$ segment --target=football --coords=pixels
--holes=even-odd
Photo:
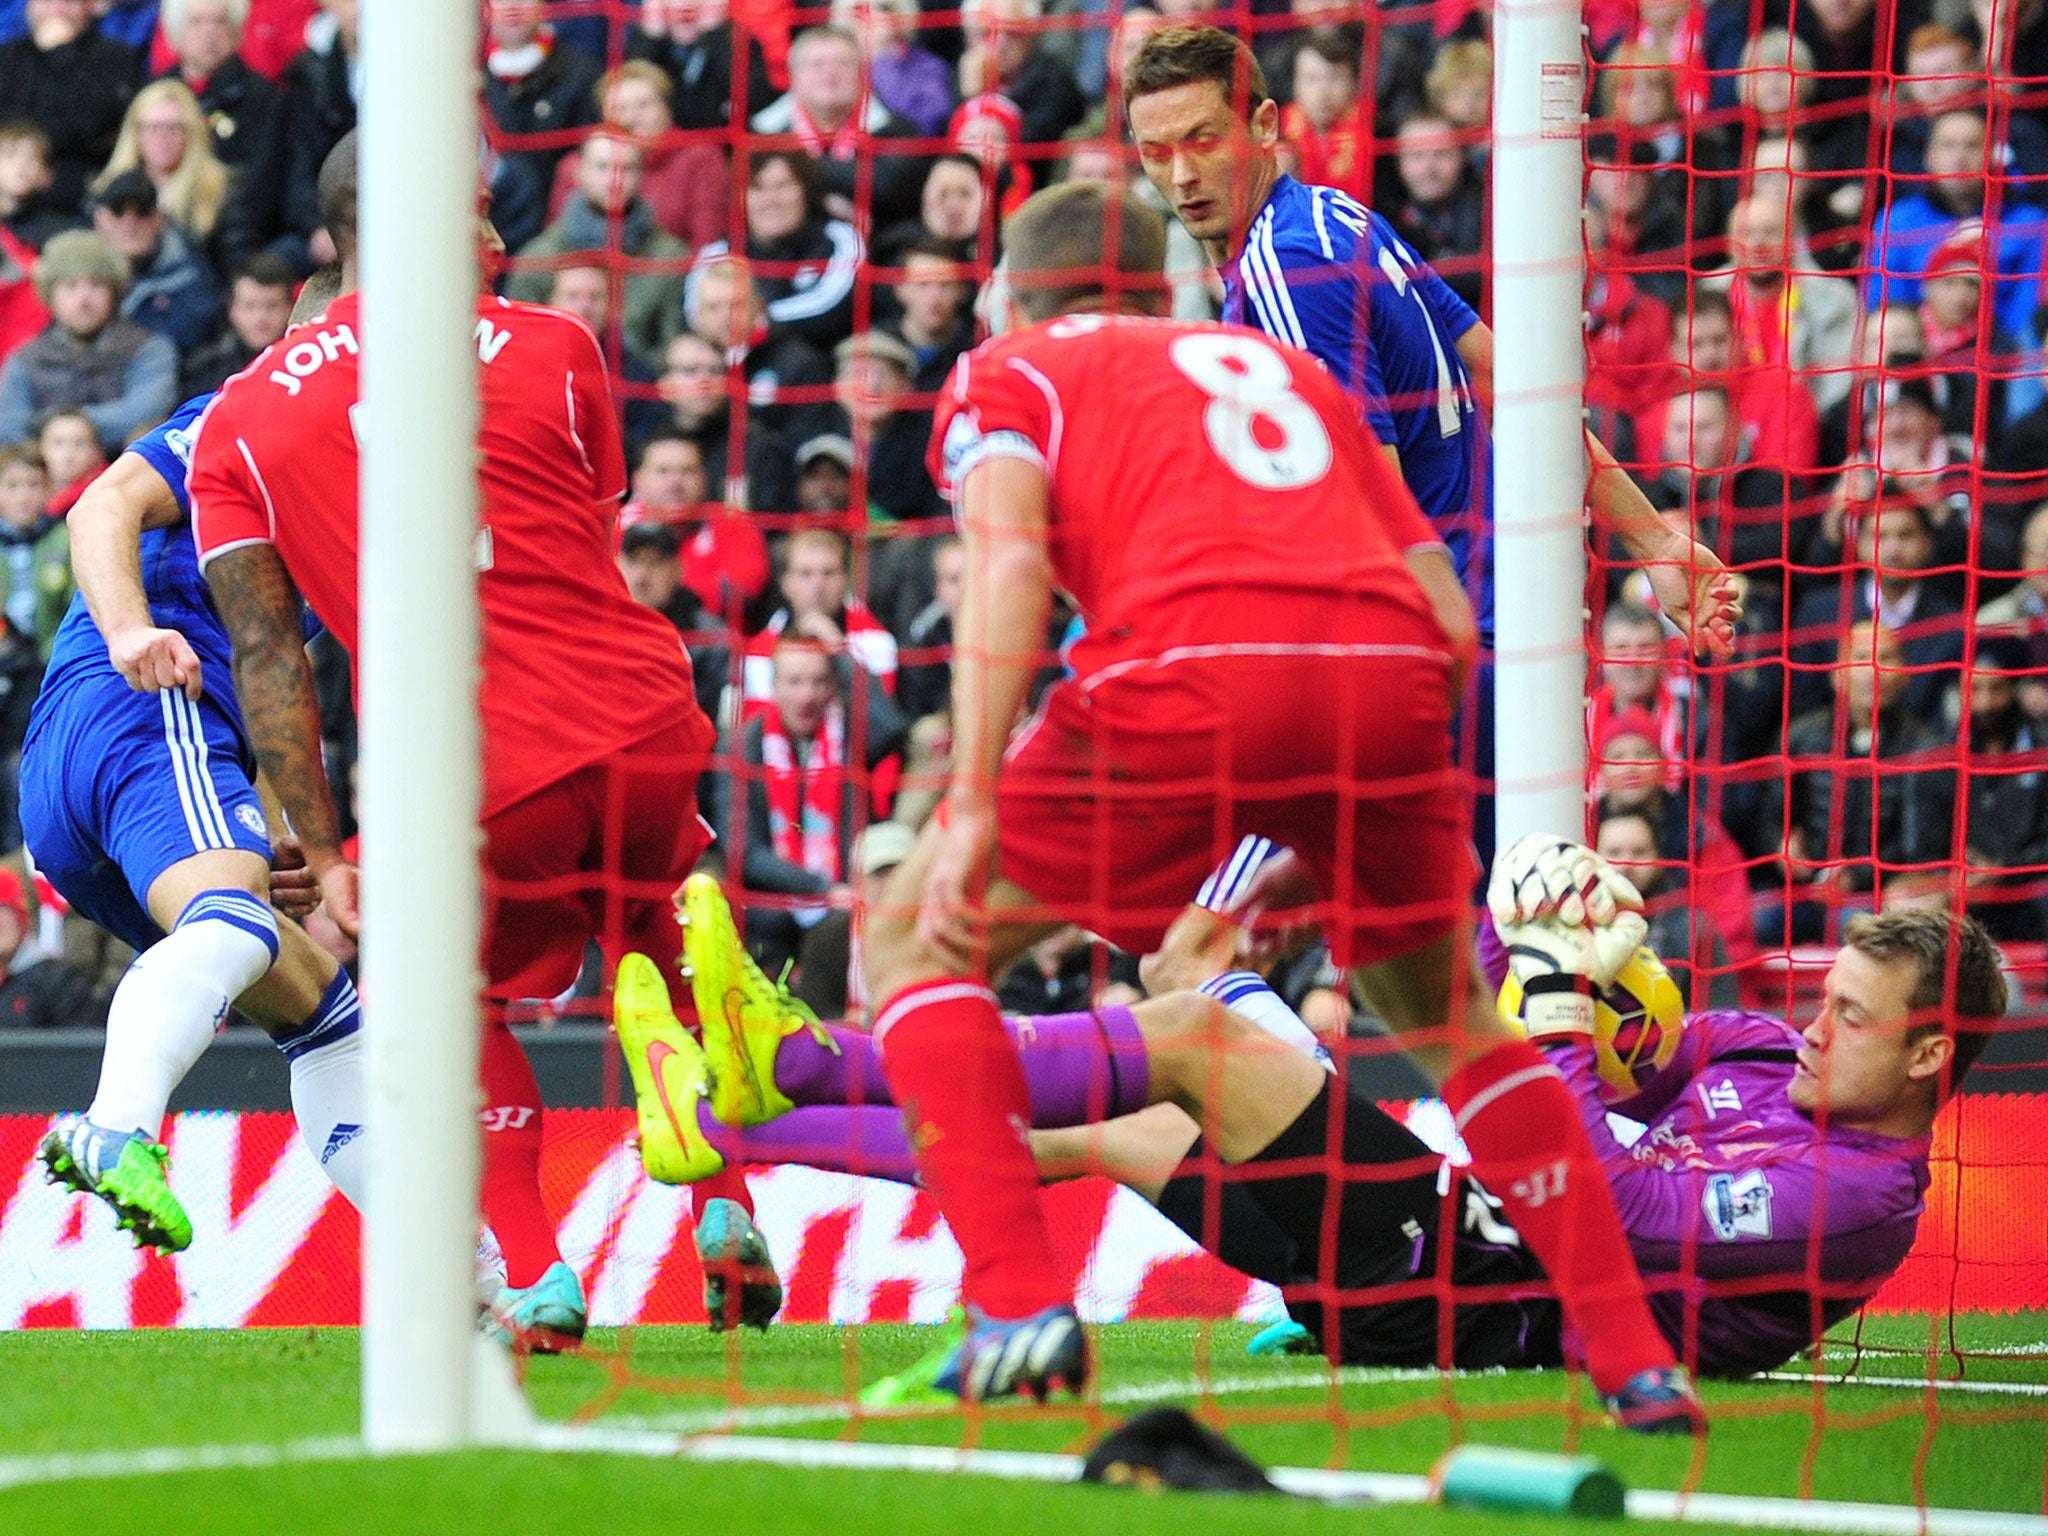
[[[1674,1056],[1684,1028],[1684,1002],[1676,983],[1653,950],[1640,945],[1609,986],[1595,989],[1594,1039],[1598,1073],[1611,1098],[1618,1101],[1638,1093]],[[1523,1000],[1521,984],[1510,973],[1501,990],[1498,1000],[1503,1014],[1519,1025]]]

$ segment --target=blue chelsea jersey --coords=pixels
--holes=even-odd
[[[1250,227],[1242,254],[1225,272],[1224,320],[1256,328],[1317,357],[1354,399],[1373,434],[1399,454],[1403,478],[1445,543],[1474,600],[1482,636],[1490,639],[1492,627],[1490,443],[1468,374],[1455,344],[1479,319],[1383,218],[1341,192],[1282,176]]]
[[[186,402],[162,425],[130,445],[126,451],[138,455],[162,476],[176,498],[182,519],[171,527],[144,532],[140,542],[140,571],[155,624],[183,634],[202,662],[207,698],[226,711],[239,727],[239,711],[232,692],[232,647],[199,567],[189,524],[187,474],[199,420],[215,396],[210,393]],[[55,638],[43,688],[44,699],[94,679],[118,676],[82,593],[74,597]]]

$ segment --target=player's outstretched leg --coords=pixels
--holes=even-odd
[[[481,1040],[481,1076],[485,1103],[479,1117],[483,1136],[482,1213],[505,1259],[506,1281],[479,1321],[483,1331],[508,1343],[548,1354],[581,1338],[587,1326],[587,1306],[577,1274],[560,1256],[552,1220],[541,1198],[538,1175],[543,1116],[538,1085],[524,1051],[500,1015],[486,1018]]]
[[[1472,1160],[1472,1172],[1505,1207],[1509,1220],[1541,1262],[1578,1334],[1595,1387],[1622,1425],[1645,1433],[1690,1433],[1704,1426],[1698,1399],[1652,1314],[1605,1175],[1569,1087],[1538,1051],[1503,1021],[1464,940],[1448,939],[1370,968],[1359,978],[1372,1005],[1396,1032],[1451,1027],[1417,1057],[1436,1075]]]
[[[669,1184],[694,1184],[725,1171],[728,1162],[706,1133],[712,1126],[705,1101],[712,1081],[703,1049],[675,1016],[666,982],[652,960],[634,952],[622,957],[615,980],[614,1023],[634,1086],[641,1158],[650,1177]],[[741,1203],[716,1196],[703,1202],[696,1220],[696,1244],[705,1275],[705,1310],[714,1330],[745,1323],[765,1328],[780,1308],[783,1293],[765,1241]]]
[[[712,1109],[720,1121],[734,1127],[757,1126],[788,1112],[796,1103],[779,1082],[778,1070],[786,1041],[793,1055],[813,1053],[802,1046],[838,1055],[834,1034],[782,984],[769,980],[746,950],[718,880],[700,872],[685,882],[678,910],[684,929],[683,976],[690,984],[710,1067]],[[876,1072],[875,1088],[883,1089]]]
[[[140,953],[116,989],[109,1015],[99,1087],[85,1117],[53,1129],[41,1152],[51,1180],[99,1197],[115,1210],[120,1227],[133,1233],[139,1245],[180,1252],[192,1241],[191,1223],[168,1186],[166,1152],[158,1140],[170,1095],[213,1038],[234,999],[265,975],[278,955],[278,923],[270,907],[233,877],[267,878],[267,870],[254,855],[233,849],[187,860],[157,880],[151,906],[175,904],[166,937]]]
[[[1088,1374],[1088,1348],[1066,1284],[1054,1261],[1027,1134],[1032,1111],[1029,1083],[991,991],[958,973],[953,962],[920,936],[914,917],[948,833],[936,816],[909,857],[894,873],[880,908],[869,915],[865,948],[866,972],[878,1002],[874,1034],[891,1090],[904,1112],[924,1182],[964,1252],[968,1326],[954,1368],[942,1373],[936,1385],[976,1400],[1022,1392],[1042,1398],[1056,1388],[1081,1389]],[[1050,927],[1017,920],[1033,903],[1026,892],[998,878],[985,895],[991,922],[979,965],[993,974]]]

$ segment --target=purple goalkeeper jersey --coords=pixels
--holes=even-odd
[[[1785,1020],[1762,1014],[1726,1009],[1689,1015],[1675,1059],[1630,1100],[1607,1102],[1589,1040],[1548,1045],[1547,1053],[1577,1097],[1586,1127],[1602,1162],[1661,1329],[1702,1374],[1739,1375],[1779,1366],[1876,1293],[1912,1247],[1928,1181],[1929,1138],[1896,1138],[1832,1125],[1824,1132],[1787,1097],[1801,1037]],[[1608,1110],[1648,1126],[1632,1147],[1621,1145],[1607,1122]],[[1496,941],[1481,943],[1486,966],[1498,986],[1506,961]]]

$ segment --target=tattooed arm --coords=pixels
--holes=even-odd
[[[359,929],[357,873],[342,855],[335,809],[323,767],[319,716],[311,666],[304,647],[299,595],[274,545],[257,541],[229,548],[205,568],[210,589],[233,643],[236,692],[259,765],[298,838],[306,863],[317,877],[331,917],[353,938]]]

